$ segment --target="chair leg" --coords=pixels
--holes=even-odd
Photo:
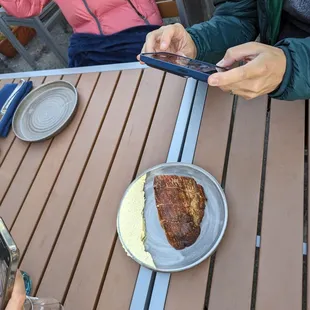
[[[0,30],[9,41],[10,41],[13,46],[18,52],[25,60],[31,67],[32,69],[36,69],[36,65],[34,60],[32,57],[24,47],[17,39],[13,33],[12,32],[10,28],[2,18],[0,16]]]
[[[57,57],[66,68],[68,65],[68,59],[67,55],[59,50],[52,37],[48,30],[45,28],[43,24],[38,17],[34,17],[33,20],[35,29],[36,29],[38,35],[43,39],[46,44],[52,51]]]

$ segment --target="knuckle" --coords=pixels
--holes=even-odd
[[[226,52],[226,55],[224,56],[229,57],[233,55],[233,48],[229,48]]]
[[[252,87],[252,91],[255,93],[258,93],[261,89],[261,85],[258,83],[254,83]]]
[[[269,71],[269,67],[267,63],[264,63],[260,68],[260,73],[263,74],[267,73]]]

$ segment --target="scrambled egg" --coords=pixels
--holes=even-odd
[[[138,180],[134,184],[127,193],[122,203],[119,215],[119,228],[121,237],[124,243],[129,250],[131,254],[126,251],[128,256],[133,256],[140,261],[147,265],[147,266],[155,268],[155,265],[151,254],[145,251],[144,242],[146,235],[144,212],[145,201],[144,186],[146,178],[146,174]]]

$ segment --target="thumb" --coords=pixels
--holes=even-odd
[[[263,51],[263,49],[264,45],[260,43],[254,42],[244,44],[228,49],[224,57],[221,61],[217,63],[217,66],[222,67],[227,67],[231,66],[236,62],[243,60],[245,58],[252,57],[257,55]]]

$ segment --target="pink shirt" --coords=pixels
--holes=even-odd
[[[144,20],[135,11],[127,0],[55,0],[68,22],[76,33],[87,33],[100,34],[100,27],[104,35],[112,34],[134,26],[145,25]],[[0,0],[0,4],[4,7],[8,14],[18,17],[27,17],[39,15],[43,8],[50,0]],[[155,0],[130,0],[139,13],[146,17],[150,24],[157,25],[162,25],[162,20],[157,6]]]

